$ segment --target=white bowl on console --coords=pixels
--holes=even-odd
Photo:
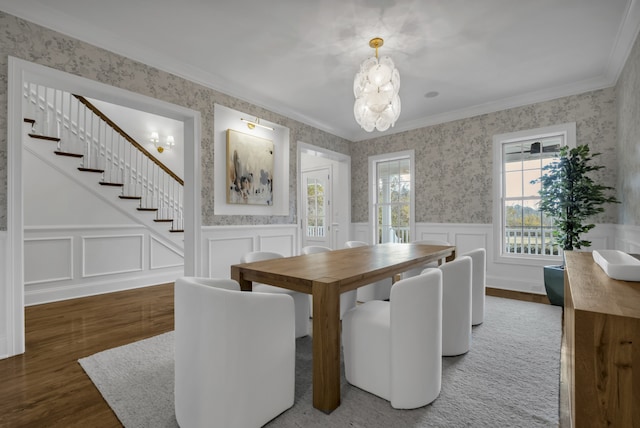
[[[594,250],[592,254],[594,260],[603,270],[608,276],[614,279],[626,281],[640,281],[640,260],[624,252],[617,250]]]

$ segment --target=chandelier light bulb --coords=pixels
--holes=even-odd
[[[372,132],[375,128],[379,131],[384,131],[393,126],[399,117],[401,109],[400,98],[398,94],[400,86],[400,75],[393,62],[389,57],[378,58],[378,48],[383,45],[383,39],[375,38],[368,43],[371,47],[376,49],[376,55],[363,61],[354,80],[354,94],[355,98],[354,109],[354,115],[357,122],[365,131]]]

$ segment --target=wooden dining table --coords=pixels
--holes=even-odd
[[[312,337],[313,341],[312,362],[313,406],[329,414],[340,405],[340,356],[341,352],[340,333],[340,294],[404,272],[436,260],[445,259],[449,261],[455,259],[455,246],[390,243],[329,251],[321,253],[274,259],[231,266],[231,278],[239,282],[242,291],[251,291],[253,282],[267,284],[313,295]]]

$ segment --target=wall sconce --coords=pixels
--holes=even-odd
[[[165,144],[161,144],[158,132],[154,131],[150,135],[150,140],[154,145],[159,153],[163,153],[166,150],[171,150],[175,144],[174,137],[172,136],[167,136]]]
[[[247,119],[241,118],[241,121],[246,122],[249,129],[253,129],[257,126],[263,128],[273,131],[275,129],[271,127],[261,124],[260,123],[260,119],[258,118],[252,121]]]
[[[166,141],[166,146],[167,150],[171,150],[175,144],[174,137],[170,135],[168,135]]]

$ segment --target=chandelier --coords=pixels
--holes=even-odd
[[[391,59],[386,56],[378,59],[378,48],[382,46],[384,42],[382,38],[373,38],[369,43],[370,48],[375,48],[375,57],[370,57],[363,61],[354,80],[354,93],[355,97],[354,112],[356,121],[365,131],[370,132],[374,130],[383,131],[394,125],[400,114],[401,104],[399,95],[400,79],[399,73]]]

